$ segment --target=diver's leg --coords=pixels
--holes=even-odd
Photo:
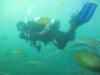
[[[74,40],[75,38],[75,30],[70,29],[68,32],[63,32],[59,31],[58,33],[60,34],[55,34],[55,40],[53,42],[58,48],[62,49],[66,46],[68,42]]]
[[[77,28],[85,23],[87,23],[91,18],[94,13],[97,6],[95,3],[88,3],[88,2],[84,4],[79,11],[75,12],[72,16],[69,22],[70,22],[70,28],[68,32],[67,33],[61,32],[59,30],[59,34],[55,34],[56,36],[55,41],[56,39],[56,43],[54,43],[57,47],[62,49],[63,48],[65,47],[68,42],[75,39],[75,33]]]
[[[88,22],[91,18],[94,13],[97,6],[96,4],[92,3],[88,3],[84,4],[82,8],[81,7],[80,11],[73,13],[75,14],[71,17],[70,22],[70,27],[69,31],[65,33],[64,32],[60,32],[60,30],[58,35],[57,33],[56,40],[56,44],[55,45],[59,48],[61,49],[65,47],[68,42],[75,39],[75,33],[77,28],[82,25]],[[77,13],[77,14],[76,15],[76,13]]]

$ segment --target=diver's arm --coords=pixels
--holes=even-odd
[[[27,41],[31,39],[27,36],[26,37],[26,33],[25,32],[21,32],[19,37],[22,39],[25,39]]]

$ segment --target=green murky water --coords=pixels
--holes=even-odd
[[[95,52],[97,52],[99,56],[100,54],[100,45],[99,47],[95,46],[95,50],[89,47],[85,46],[84,47],[80,45],[77,47],[72,48],[71,45],[75,43],[75,45],[77,40],[82,40],[82,41],[94,38],[95,39],[99,39],[100,41],[100,24],[99,19],[100,9],[99,4],[100,6],[100,1],[98,0],[90,0],[90,1],[95,3],[98,5],[97,9],[95,13],[89,22],[77,29],[76,34],[76,39],[70,43],[62,50],[61,50],[57,48],[52,44],[50,44],[45,47],[43,46],[42,50],[38,53],[36,49],[31,47],[29,43],[19,38],[19,31],[17,30],[16,23],[21,20],[26,20],[26,18],[31,17],[31,18],[40,17],[50,17],[59,20],[61,23],[60,30],[65,31],[66,31],[69,29],[69,25],[70,26],[68,21],[71,15],[80,7],[82,0],[0,0],[0,75],[100,75],[99,73],[93,72],[92,72],[77,64],[73,59],[73,54],[79,50],[85,50]],[[98,46],[100,44],[99,42]]]

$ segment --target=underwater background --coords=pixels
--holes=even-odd
[[[61,50],[57,48],[52,44],[47,45],[46,48],[44,45],[40,52],[37,52],[37,50],[35,48],[31,47],[29,43],[24,40],[19,38],[19,31],[18,31],[16,26],[17,22],[22,20],[24,21],[29,17],[33,18],[38,17],[50,17],[58,20],[61,22],[60,29],[60,30],[64,31],[64,32],[68,30],[70,26],[69,24],[69,20],[71,16],[80,6],[82,2],[82,0],[0,0],[0,75],[100,75],[100,73],[96,72],[93,72],[87,69],[86,69],[78,64],[77,64],[73,58],[75,53],[78,51],[88,51],[96,53],[100,56],[100,25],[99,19],[100,13],[100,9],[99,4],[100,6],[100,0],[88,0],[97,4],[98,6],[95,13],[94,14],[90,21],[87,23],[78,28],[76,32],[76,38],[75,40],[70,42],[63,50]],[[99,42],[98,45],[94,46],[94,43],[92,43],[93,45],[93,47],[94,48],[81,45],[72,46],[73,44],[77,44],[77,41],[83,41],[85,40],[89,40],[93,42]],[[90,45],[92,44],[90,43],[89,43]]]

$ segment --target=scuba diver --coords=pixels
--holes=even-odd
[[[60,21],[52,19],[48,17],[40,17],[33,19],[35,20],[29,19],[28,20],[26,23],[23,21],[21,21],[17,23],[17,27],[20,32],[20,38],[30,42],[33,47],[37,48],[38,51],[42,50],[41,49],[41,43],[44,43],[45,45],[49,43],[50,42],[51,42],[57,47],[60,49],[62,49],[66,46],[68,42],[74,40],[75,38],[76,29],[80,26],[89,21],[95,11],[95,10],[97,6],[95,3],[86,2],[79,10],[72,15],[70,21],[69,20],[70,27],[68,31],[66,32],[61,31],[59,30],[60,26]]]

